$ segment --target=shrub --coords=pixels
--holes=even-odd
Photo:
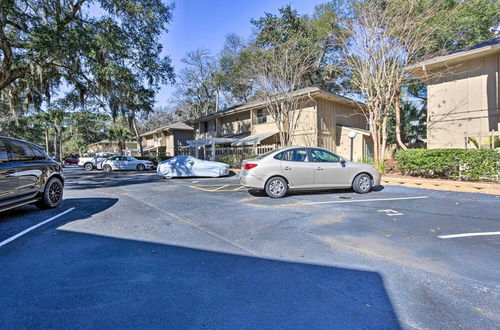
[[[398,170],[404,174],[415,176],[444,178],[469,180],[490,179],[498,179],[500,171],[500,151],[489,149],[472,150],[458,149],[409,149],[398,151],[395,156]]]
[[[388,159],[390,160],[385,160],[384,165],[385,169],[385,173],[395,173],[397,170],[397,161],[394,159]]]
[[[231,155],[229,156],[220,156],[218,160],[219,161],[227,164],[231,167],[234,168],[238,168],[242,166],[242,164],[243,160],[247,159],[251,159],[256,157],[259,155]]]

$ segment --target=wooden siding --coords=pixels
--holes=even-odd
[[[292,138],[292,145],[303,146],[318,146],[317,111],[317,107],[315,103],[310,102],[305,109],[303,108],[299,118],[297,127]]]
[[[428,83],[428,131],[427,138],[428,148],[454,148],[475,147],[467,141],[467,137],[472,137],[477,141],[488,140],[491,134],[499,135],[500,123],[499,98],[500,90],[499,79],[500,53],[467,60],[450,69],[452,72],[439,71],[443,69],[435,69],[432,73],[437,76]]]
[[[250,111],[246,111],[244,112],[230,115],[218,118],[218,136],[222,136],[241,133],[246,132],[251,132],[251,126]]]
[[[355,105],[349,105],[336,102],[321,98],[317,100],[318,106],[318,146],[335,152],[340,143],[336,138],[337,125],[365,129],[367,128],[366,119],[364,116]]]

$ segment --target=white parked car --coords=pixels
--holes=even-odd
[[[135,170],[140,171],[149,170],[154,168],[154,163],[150,161],[144,160],[139,160],[131,156],[114,156],[108,158],[102,162],[98,163],[97,168],[109,172],[113,170]]]
[[[117,154],[109,153],[96,153],[94,154],[87,154],[83,156],[85,157],[80,157],[78,161],[78,166],[83,166],[85,170],[90,171],[97,168],[100,163],[108,158],[113,156],[117,156]]]
[[[164,177],[217,177],[229,175],[229,165],[219,162],[202,160],[189,156],[176,156],[158,164],[157,173]]]

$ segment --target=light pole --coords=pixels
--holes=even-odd
[[[357,134],[355,131],[351,131],[348,134],[349,139],[350,137],[350,160],[352,163],[353,159],[353,141]]]

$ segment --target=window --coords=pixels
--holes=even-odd
[[[15,161],[25,161],[32,160],[36,159],[36,158],[35,154],[27,144],[21,142],[15,141],[9,141],[11,148],[12,159]]]
[[[257,110],[257,116],[256,114],[257,120],[257,124],[267,123],[267,114],[264,109],[259,109],[261,110]]]
[[[3,140],[0,140],[0,163],[7,162],[9,159],[7,149],[5,144]]]
[[[203,129],[202,133],[204,133],[208,132],[208,122],[204,122],[203,125]]]
[[[47,158],[43,151],[41,150],[37,147],[33,145],[30,145],[31,149],[33,152],[35,156],[34,160],[43,160]]]
[[[311,154],[311,157],[313,162],[338,162],[340,161],[340,157],[334,154],[324,150],[318,149],[312,149],[310,150]]]
[[[119,160],[122,161],[127,161],[128,160],[127,157],[123,156],[119,157]]]
[[[287,150],[275,156],[274,158],[277,159],[285,161],[303,162],[308,161],[307,153],[306,149],[290,149],[292,150]]]
[[[276,150],[269,151],[254,158],[257,159],[262,159],[268,156],[273,153],[277,152],[280,149],[276,149]],[[281,153],[277,155],[273,158],[277,159],[281,159],[282,158],[277,158],[277,157],[282,154]]]

